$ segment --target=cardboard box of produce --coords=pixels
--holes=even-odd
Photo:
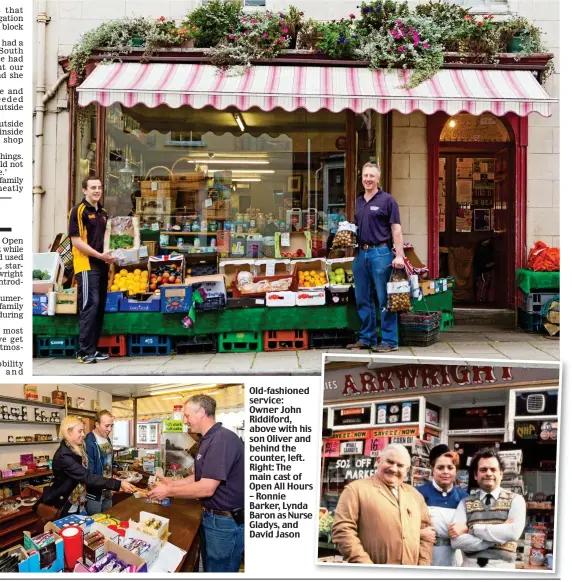
[[[327,259],[326,264],[328,279],[328,286],[332,292],[348,292],[354,282],[353,275],[353,258],[341,258],[337,259]]]
[[[253,259],[245,259],[241,260],[227,260],[219,262],[219,273],[225,276],[225,286],[227,290],[231,290],[235,276],[238,271],[247,271],[255,274],[254,261]]]
[[[311,234],[308,230],[303,232],[275,233],[275,258],[312,258],[312,241]],[[289,239],[289,244],[285,244],[285,239]]]
[[[313,259],[309,261],[292,261],[293,267],[293,272],[292,291],[304,290],[324,290],[327,283],[326,267],[326,263],[325,259]]]
[[[64,292],[60,292],[56,293],[56,299],[55,314],[76,314],[78,307],[78,291],[76,287],[65,290]]]

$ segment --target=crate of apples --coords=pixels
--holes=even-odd
[[[181,285],[183,280],[182,271],[182,266],[174,263],[172,264],[162,264],[152,268],[149,285],[149,289],[152,293],[164,285]]]
[[[298,287],[309,288],[324,287],[327,282],[326,274],[324,271],[306,270],[300,270],[298,273]]]

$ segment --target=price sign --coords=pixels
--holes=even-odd
[[[266,264],[266,276],[274,276],[275,274],[275,263],[273,262],[271,262]]]
[[[184,425],[183,421],[177,420],[164,420],[163,423],[163,428],[162,433],[181,433],[185,432],[184,429]]]
[[[289,247],[290,245],[290,233],[288,232],[283,232],[285,233],[281,233],[281,240],[280,245],[285,247]]]

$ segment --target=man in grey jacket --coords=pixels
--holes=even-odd
[[[113,417],[109,411],[104,409],[97,413],[95,419],[95,428],[86,436],[85,441],[86,452],[88,459],[88,470],[93,473],[110,479],[113,475],[113,447],[109,436],[113,428]],[[87,511],[89,515],[104,512],[112,506],[112,496],[113,492],[109,490],[98,490],[87,488]]]

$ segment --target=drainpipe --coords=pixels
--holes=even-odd
[[[42,186],[43,160],[43,143],[44,117],[47,109],[46,104],[55,96],[60,85],[69,77],[69,72],[61,75],[51,89],[46,93],[45,88],[46,29],[51,19],[47,14],[46,7],[46,0],[40,0],[38,4],[37,25],[37,66],[35,118],[34,139],[34,164],[33,187],[33,252],[40,252],[41,208],[42,197],[45,192]]]

